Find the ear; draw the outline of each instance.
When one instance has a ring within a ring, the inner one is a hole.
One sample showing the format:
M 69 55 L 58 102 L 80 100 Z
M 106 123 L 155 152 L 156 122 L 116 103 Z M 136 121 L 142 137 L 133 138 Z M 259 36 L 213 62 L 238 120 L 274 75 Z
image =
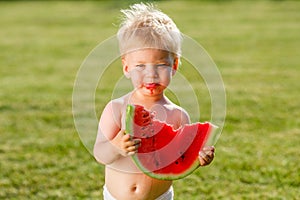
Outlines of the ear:
M 176 56 L 174 59 L 172 69 L 172 76 L 174 76 L 178 68 L 179 64 L 179 58 Z
M 125 76 L 125 77 L 129 79 L 130 77 L 129 68 L 126 61 L 125 57 L 122 57 L 123 72 Z

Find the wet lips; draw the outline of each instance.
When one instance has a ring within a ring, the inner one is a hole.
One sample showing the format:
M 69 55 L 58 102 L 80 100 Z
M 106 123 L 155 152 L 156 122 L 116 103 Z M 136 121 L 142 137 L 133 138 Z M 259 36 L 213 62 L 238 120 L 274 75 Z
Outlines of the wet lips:
M 150 90 L 151 94 L 153 94 L 153 90 L 160 85 L 156 83 L 147 83 L 143 85 L 145 86 L 145 88 L 149 90 Z

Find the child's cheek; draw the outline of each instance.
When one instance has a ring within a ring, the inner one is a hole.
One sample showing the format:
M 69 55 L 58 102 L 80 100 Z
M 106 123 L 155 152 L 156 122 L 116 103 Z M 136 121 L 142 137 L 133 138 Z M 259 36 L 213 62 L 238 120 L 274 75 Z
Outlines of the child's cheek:
M 138 74 L 134 73 L 132 73 L 131 76 L 131 80 L 134 87 L 135 88 L 141 88 L 143 86 L 143 82 L 141 78 Z

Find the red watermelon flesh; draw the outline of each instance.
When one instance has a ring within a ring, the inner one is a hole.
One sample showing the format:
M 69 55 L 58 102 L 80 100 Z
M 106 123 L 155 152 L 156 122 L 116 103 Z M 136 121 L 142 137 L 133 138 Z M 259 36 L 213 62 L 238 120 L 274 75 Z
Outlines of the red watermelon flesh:
M 138 149 L 137 153 L 132 157 L 137 166 L 146 174 L 152 177 L 165 180 L 173 180 L 182 178 L 192 173 L 199 165 L 198 155 L 200 150 L 201 150 L 214 127 L 211 123 L 199 123 L 189 124 L 175 130 L 169 125 L 158 120 L 153 119 L 149 122 L 145 123 L 144 119 L 149 118 L 150 112 L 146 111 L 142 106 L 136 105 L 127 105 L 126 124 L 126 133 L 130 134 L 135 138 L 141 139 L 141 145 Z

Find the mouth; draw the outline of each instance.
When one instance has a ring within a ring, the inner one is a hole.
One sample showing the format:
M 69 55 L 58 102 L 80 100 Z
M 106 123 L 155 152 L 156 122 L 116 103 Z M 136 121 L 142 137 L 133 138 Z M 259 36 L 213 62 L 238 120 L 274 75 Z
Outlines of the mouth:
M 151 89 L 149 90 L 154 89 L 160 85 L 157 83 L 145 83 L 144 86 L 146 89 Z

